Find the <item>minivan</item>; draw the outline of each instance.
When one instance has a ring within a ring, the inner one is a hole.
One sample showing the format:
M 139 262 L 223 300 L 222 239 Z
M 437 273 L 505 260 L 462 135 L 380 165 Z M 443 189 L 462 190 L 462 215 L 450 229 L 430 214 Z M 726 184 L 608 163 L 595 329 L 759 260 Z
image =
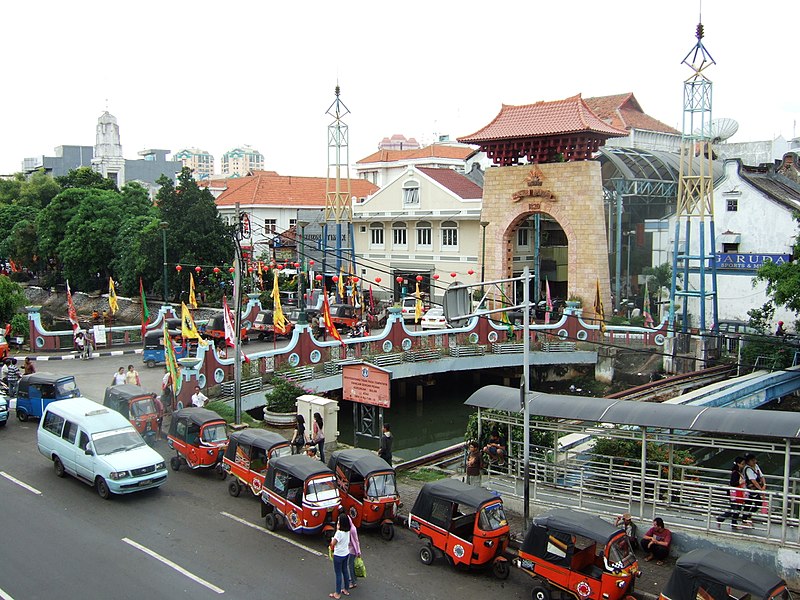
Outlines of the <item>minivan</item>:
M 402 298 L 400 303 L 402 316 L 404 321 L 416 321 L 416 308 L 417 300 L 416 296 L 407 296 Z M 422 293 L 421 296 L 421 305 L 422 303 L 420 318 L 420 320 L 430 307 L 427 298 L 427 294 Z
M 103 500 L 110 498 L 112 494 L 125 494 L 160 486 L 166 481 L 167 475 L 165 461 L 156 451 L 149 447 L 129 421 L 119 413 L 84 397 L 53 402 L 47 406 L 37 431 L 37 445 L 41 454 L 53 461 L 55 474 L 59 477 L 69 474 L 94 487 Z

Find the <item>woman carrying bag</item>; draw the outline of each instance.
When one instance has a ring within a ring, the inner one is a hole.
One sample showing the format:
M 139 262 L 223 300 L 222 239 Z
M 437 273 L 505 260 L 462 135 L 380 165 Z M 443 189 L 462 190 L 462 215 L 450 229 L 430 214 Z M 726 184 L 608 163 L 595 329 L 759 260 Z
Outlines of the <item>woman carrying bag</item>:
M 329 597 L 337 600 L 343 595 L 350 595 L 349 589 L 350 585 L 350 575 L 348 567 L 349 555 L 350 531 L 350 522 L 349 517 L 343 513 L 339 515 L 337 523 L 337 529 L 330 543 L 329 547 L 333 564 L 335 576 L 335 592 L 329 594 Z
M 317 453 L 320 460 L 325 464 L 326 462 L 324 450 L 325 441 L 325 437 L 323 425 L 323 420 L 321 415 L 318 411 L 313 414 L 313 425 L 312 430 L 311 443 L 316 445 L 318 449 Z
M 290 442 L 292 447 L 292 454 L 299 454 L 303 453 L 306 443 L 307 443 L 305 431 L 305 424 L 304 417 L 300 414 L 296 414 L 296 423 L 293 436 Z

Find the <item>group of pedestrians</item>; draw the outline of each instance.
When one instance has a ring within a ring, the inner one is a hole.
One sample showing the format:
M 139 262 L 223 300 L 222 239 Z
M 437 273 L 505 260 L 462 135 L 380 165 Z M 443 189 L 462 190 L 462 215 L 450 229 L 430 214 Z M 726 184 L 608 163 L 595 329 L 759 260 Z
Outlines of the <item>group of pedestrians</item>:
M 297 414 L 295 420 L 295 428 L 290 442 L 293 454 L 299 454 L 304 453 L 307 455 L 325 462 L 325 454 L 324 449 L 325 443 L 324 422 L 320 412 L 314 412 L 313 417 L 312 430 L 310 434 L 306 433 L 305 419 L 302 414 Z
M 119 367 L 117 371 L 113 375 L 111 385 L 113 386 L 127 384 L 141 386 L 141 380 L 138 372 L 133 365 L 128 365 L 127 372 L 123 366 Z
M 356 561 L 361 559 L 361 550 L 357 530 L 349 515 L 342 513 L 338 517 L 336 530 L 329 547 L 333 564 L 335 579 L 335 591 L 329 594 L 329 598 L 339 599 L 342 595 L 349 596 L 350 590 L 357 587 L 356 578 Z
M 756 513 L 766 509 L 764 493 L 766 489 L 766 484 L 764 476 L 758 464 L 756 454 L 748 453 L 743 456 L 737 456 L 734 460 L 730 474 L 728 491 L 729 509 L 717 517 L 718 529 L 726 519 L 730 518 L 732 529 L 742 529 L 753 528 L 753 518 Z

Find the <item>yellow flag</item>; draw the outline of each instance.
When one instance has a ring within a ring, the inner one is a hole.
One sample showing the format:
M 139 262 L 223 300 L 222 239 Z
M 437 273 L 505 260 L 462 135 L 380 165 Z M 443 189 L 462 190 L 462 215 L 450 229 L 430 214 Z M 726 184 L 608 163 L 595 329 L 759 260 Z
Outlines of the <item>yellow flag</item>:
M 342 269 L 340 271 L 338 282 L 338 290 L 341 302 L 347 303 L 347 299 L 345 294 L 344 279 L 344 275 Z
M 109 277 L 109 298 L 108 300 L 109 304 L 109 308 L 112 315 L 119 310 L 117 298 L 114 285 L 113 278 Z
M 199 345 L 206 346 L 207 342 L 200 335 L 198 331 L 192 315 L 186 304 L 182 302 L 181 323 L 181 332 L 184 339 L 197 339 Z
M 195 286 L 193 276 L 190 272 L 190 280 L 189 301 L 189 305 L 193 308 L 197 309 L 197 303 L 195 295 Z
M 600 294 L 599 279 L 596 282 L 596 295 L 594 308 L 596 313 L 596 318 L 599 322 L 599 327 L 601 334 L 604 334 L 606 330 L 606 327 L 604 319 L 604 309 Z
M 422 310 L 423 308 L 419 286 L 419 281 L 416 284 L 416 290 L 415 294 L 416 298 L 415 307 L 415 323 L 418 323 L 422 315 Z
M 280 299 L 280 293 L 278 281 L 278 272 L 274 271 L 274 281 L 273 290 L 271 294 L 273 301 L 273 323 L 276 333 L 285 334 L 287 325 L 285 317 L 282 310 Z

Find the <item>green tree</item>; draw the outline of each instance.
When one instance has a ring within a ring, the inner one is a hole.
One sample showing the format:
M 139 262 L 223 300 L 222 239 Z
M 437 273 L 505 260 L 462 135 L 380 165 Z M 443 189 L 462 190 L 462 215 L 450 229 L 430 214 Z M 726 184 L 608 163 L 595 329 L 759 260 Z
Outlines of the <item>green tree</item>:
M 795 237 L 792 256 L 793 260 L 780 264 L 773 262 L 767 262 L 758 270 L 753 282 L 754 286 L 757 282 L 766 282 L 766 292 L 769 298 L 768 302 L 760 309 L 771 316 L 777 306 L 782 306 L 796 314 L 800 313 L 800 262 L 796 260 L 800 255 L 800 235 Z M 800 213 L 795 213 L 792 217 L 800 223 Z
M 22 173 L 16 173 L 11 179 L 0 179 L 0 205 L 15 203 L 20 198 L 22 186 L 23 186 L 26 180 Z
M 27 267 L 33 271 L 39 271 L 38 258 L 38 231 L 36 225 L 35 220 L 24 219 L 19 221 L 14 225 L 6 239 L 0 245 L 1 251 L 13 260 L 18 264 Z
M 27 300 L 21 286 L 11 280 L 8 276 L 0 275 L 0 319 L 3 323 L 10 322 L 16 312 L 27 304 Z
M 52 200 L 61 190 L 60 186 L 53 178 L 42 171 L 33 174 L 22 186 L 20 192 L 20 197 L 18 202 L 23 205 L 32 207 L 38 210 L 48 205 Z
M 67 189 L 60 193 L 44 208 L 37 214 L 37 225 L 40 237 L 39 245 L 42 255 L 48 258 L 58 259 L 58 247 L 64 238 L 67 225 L 77 212 L 85 193 L 82 189 Z
M 72 188 L 83 189 L 99 189 L 104 190 L 119 191 L 116 184 L 109 178 L 104 177 L 95 171 L 90 167 L 79 167 L 81 168 L 71 170 L 65 175 L 54 178 L 63 190 Z
M 128 219 L 119 230 L 115 245 L 115 257 L 112 263 L 112 271 L 115 278 L 121 284 L 118 293 L 130 296 L 138 294 L 139 276 L 146 288 L 150 288 L 154 283 L 160 280 L 162 269 L 163 255 L 161 243 L 161 231 L 159 225 L 159 219 L 154 215 L 140 215 Z

